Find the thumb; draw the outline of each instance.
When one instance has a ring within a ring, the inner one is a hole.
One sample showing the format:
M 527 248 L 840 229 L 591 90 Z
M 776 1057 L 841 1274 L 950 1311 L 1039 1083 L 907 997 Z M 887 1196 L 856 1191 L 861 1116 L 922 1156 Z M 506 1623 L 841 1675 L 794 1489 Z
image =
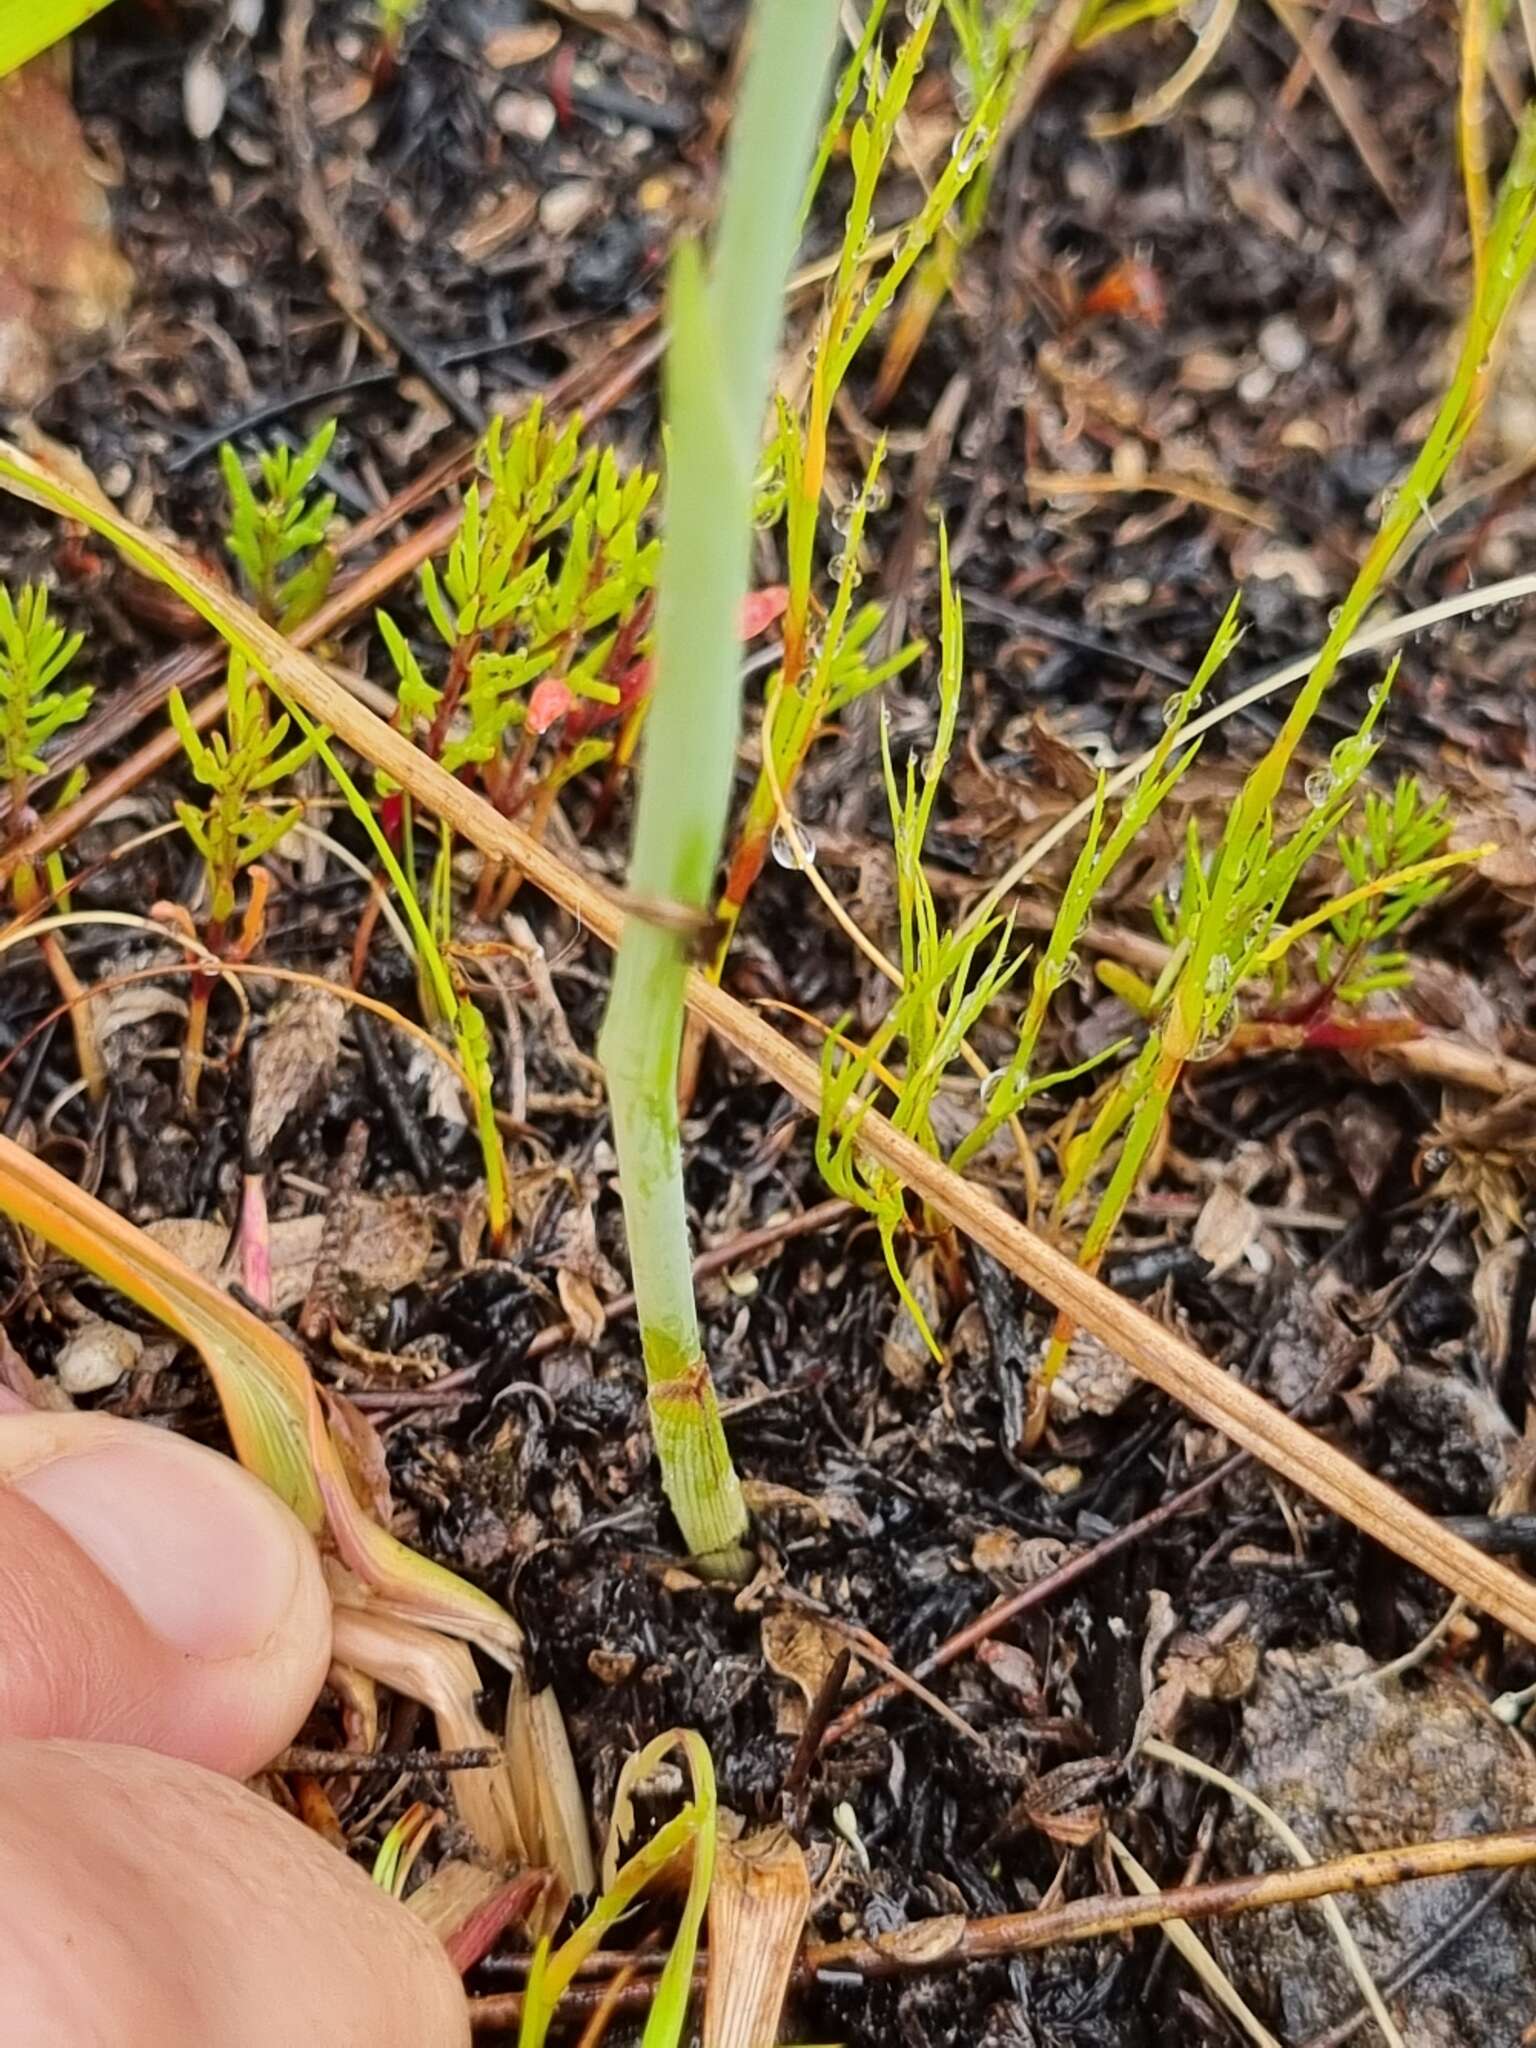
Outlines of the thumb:
M 0 1735 L 84 1737 L 140 1745 L 244 1777 L 259 1769 L 293 1737 L 321 1687 L 330 1653 L 330 1608 L 313 1542 L 280 1500 L 232 1461 L 175 1435 L 101 1414 L 0 1414 Z

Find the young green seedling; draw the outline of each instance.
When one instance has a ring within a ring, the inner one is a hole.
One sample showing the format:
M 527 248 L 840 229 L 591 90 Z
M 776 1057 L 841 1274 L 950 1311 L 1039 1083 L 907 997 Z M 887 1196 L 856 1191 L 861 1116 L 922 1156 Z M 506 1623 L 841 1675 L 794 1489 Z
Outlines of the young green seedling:
M 785 280 L 797 238 L 799 195 L 815 142 L 837 17 L 836 0 L 759 0 L 752 13 L 750 54 L 729 151 L 720 229 L 708 277 L 692 244 L 680 248 L 673 273 L 666 406 L 670 437 L 663 558 L 658 589 L 656 676 L 645 737 L 629 894 L 637 907 L 626 921 L 599 1050 L 608 1081 L 655 1436 L 666 1489 L 690 1552 L 733 1562 L 748 1522 L 700 1338 L 692 1281 L 677 1103 L 678 1067 L 690 949 L 680 923 L 704 927 L 729 803 L 739 729 L 741 612 L 747 588 L 757 469 Z
M 648 534 L 649 511 L 659 480 L 653 471 L 623 467 L 611 450 L 585 446 L 579 416 L 560 427 L 546 423 L 537 401 L 515 426 L 496 420 L 482 444 L 479 465 L 485 484 L 466 495 L 463 521 L 440 575 L 429 561 L 421 571 L 424 606 L 445 651 L 441 680 L 430 680 L 406 636 L 386 613 L 378 623 L 397 676 L 397 723 L 448 769 L 471 777 L 506 816 L 526 816 L 540 830 L 561 788 L 575 776 L 626 750 L 649 683 L 648 640 L 659 546 Z M 484 918 L 500 915 L 517 883 L 510 873 L 486 869 L 479 885 L 476 908 Z M 616 742 L 600 735 L 608 723 L 618 732 Z M 409 868 L 410 821 L 403 821 Z
M 81 719 L 92 701 L 94 687 L 87 683 L 57 688 L 83 642 L 80 634 L 67 635 L 51 614 L 46 591 L 39 585 L 25 585 L 16 599 L 0 584 L 0 782 L 8 792 L 7 832 L 18 839 L 25 833 L 31 814 L 28 801 L 32 779 L 45 770 L 42 748 L 60 729 Z M 71 967 L 58 933 L 49 931 L 39 941 L 46 964 L 69 1014 L 81 1073 L 93 1101 L 100 1101 L 105 1091 L 105 1075 L 88 994 Z M 62 857 L 52 855 L 41 876 L 30 861 L 17 861 L 9 889 L 14 910 L 22 916 L 39 910 L 47 897 L 57 908 L 69 909 Z M 72 801 L 86 781 L 83 769 L 67 780 L 55 802 L 59 808 Z
M 828 440 L 835 405 L 853 363 L 983 171 L 999 134 L 1008 81 L 1001 72 L 986 86 L 914 217 L 885 255 L 874 253 L 875 200 L 941 13 L 943 0 L 917 0 L 907 9 L 909 29 L 888 71 L 878 50 L 886 0 L 873 0 L 862 35 L 842 75 L 802 203 L 802 219 L 844 133 L 853 181 L 837 262 L 813 333 L 809 386 L 798 404 L 780 403 L 778 429 L 757 501 L 761 529 L 784 527 L 787 583 L 782 662 L 768 686 L 763 738 L 765 762 L 736 834 L 716 910 L 716 939 L 709 972 L 718 980 L 745 903 L 770 852 L 777 809 L 773 786 L 788 800 L 811 747 L 842 709 L 904 670 L 920 653 L 916 644 L 883 656 L 875 651 L 883 608 L 851 601 L 862 579 L 861 553 L 866 519 L 884 503 L 883 450 L 876 448 L 860 484 L 829 512 L 837 546 L 827 567 L 830 595 L 819 596 L 817 556 L 828 494 Z
M 959 204 L 908 283 L 901 300 L 870 399 L 870 408 L 878 418 L 900 387 L 934 316 L 952 289 L 962 261 L 984 227 L 991 196 L 997 148 L 994 141 L 983 148 L 979 165 Z M 956 46 L 957 106 L 963 123 L 981 103 L 991 101 L 1005 109 L 1012 104 L 1030 54 L 1027 32 L 1037 0 L 944 0 Z
M 1155 1022 L 1143 1047 L 1070 1151 L 1056 1209 L 1062 1217 L 1116 1144 L 1116 1160 L 1079 1244 L 1079 1263 L 1096 1270 L 1147 1163 L 1186 1065 L 1223 1047 L 1234 1028 L 1237 993 L 1256 972 L 1267 974 L 1298 936 L 1280 925 L 1288 899 L 1307 864 L 1345 827 L 1357 787 L 1377 748 L 1373 736 L 1392 678 L 1376 692 L 1359 730 L 1334 748 L 1327 768 L 1308 780 L 1309 817 L 1288 832 L 1277 819 L 1276 805 L 1289 770 L 1350 640 L 1411 533 L 1418 524 L 1480 413 L 1499 335 L 1536 257 L 1536 107 L 1524 116 L 1489 239 L 1487 259 L 1449 390 L 1403 487 L 1389 500 L 1372 546 L 1275 741 L 1251 770 L 1211 851 L 1203 851 L 1192 827 L 1176 917 L 1169 929 L 1176 949 L 1155 995 Z M 1063 1361 L 1074 1329 L 1070 1317 L 1058 1315 L 1039 1382 L 1042 1395 Z M 1361 904 L 1388 894 L 1379 877 Z
M 285 445 L 260 452 L 257 459 L 259 490 L 253 486 L 232 444 L 224 443 L 218 453 L 231 511 L 227 548 L 243 571 L 252 604 L 268 620 L 288 631 L 313 614 L 326 596 L 336 564 L 326 540 L 336 501 L 330 493 L 314 498 L 309 491 L 325 461 L 337 430 L 334 418 L 324 424 L 297 454 Z
M 201 805 L 177 802 L 177 815 L 203 861 L 208 902 L 201 935 L 208 950 L 217 956 L 247 959 L 261 938 L 269 882 L 259 863 L 301 818 L 301 805 L 274 805 L 273 796 L 313 751 L 307 737 L 288 746 L 289 718 L 269 719 L 263 691 L 252 681 L 243 655 L 230 655 L 224 728 L 205 739 L 196 729 L 179 691 L 171 691 L 169 713 L 195 779 L 210 793 Z M 181 1073 L 182 1105 L 194 1113 L 205 1060 L 208 1007 L 217 976 L 198 968 L 192 977 Z M 251 887 L 239 935 L 234 932 L 240 876 L 251 872 Z

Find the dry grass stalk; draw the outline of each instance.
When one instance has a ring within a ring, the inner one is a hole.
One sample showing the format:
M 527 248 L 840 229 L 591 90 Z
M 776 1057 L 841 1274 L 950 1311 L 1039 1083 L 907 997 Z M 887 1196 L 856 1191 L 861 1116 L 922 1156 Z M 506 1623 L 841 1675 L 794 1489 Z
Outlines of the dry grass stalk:
M 861 1125 L 860 1144 L 938 1212 L 1164 1392 L 1390 1550 L 1530 1641 L 1536 1642 L 1536 1584 L 1453 1535 L 1328 1443 L 1313 1435 L 1010 1216 L 998 1203 L 936 1161 L 872 1112 Z M 116 513 L 84 506 L 20 451 L 0 442 L 0 455 L 12 484 L 47 508 L 80 518 L 182 596 L 212 624 L 233 635 L 267 680 L 484 853 L 517 869 L 608 945 L 616 944 L 625 914 L 613 898 L 506 819 L 363 706 L 351 691 L 188 561 Z M 695 972 L 689 984 L 688 1002 L 717 1033 L 809 1108 L 820 1104 L 819 1066 L 748 1008 Z
M 1164 1931 L 1167 1939 L 1212 1997 L 1261 2048 L 1281 2048 L 1281 2044 L 1247 2004 L 1229 1978 L 1183 1918 L 1166 1921 Z M 1159 1889 L 1156 1881 L 1113 1831 L 1105 1836 L 1112 1854 L 1140 1896 L 1155 1896 Z
M 475 1702 L 482 1682 L 467 1647 L 391 1616 L 340 1606 L 334 1616 L 334 1650 L 336 1658 L 432 1710 L 443 1748 L 497 1748 L 495 1738 L 480 1719 Z M 460 1818 L 499 1868 L 541 1860 L 536 1790 L 526 1783 L 520 1794 L 506 1763 L 493 1768 L 448 1773 Z

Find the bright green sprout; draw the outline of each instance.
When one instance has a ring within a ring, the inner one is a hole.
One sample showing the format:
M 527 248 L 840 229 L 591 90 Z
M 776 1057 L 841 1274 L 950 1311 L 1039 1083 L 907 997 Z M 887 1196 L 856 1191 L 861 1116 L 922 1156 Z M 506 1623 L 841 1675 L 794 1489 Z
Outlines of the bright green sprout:
M 809 388 L 799 405 L 780 404 L 777 430 L 756 495 L 757 524 L 767 531 L 783 522 L 788 596 L 783 621 L 783 658 L 767 687 L 762 769 L 735 837 L 716 911 L 718 937 L 709 972 L 719 979 L 746 900 L 770 852 L 779 795 L 788 802 L 811 747 L 846 705 L 904 671 L 922 650 L 914 643 L 888 654 L 875 653 L 883 608 L 851 602 L 864 574 L 861 558 L 866 520 L 886 502 L 882 448 L 877 448 L 861 482 L 829 514 L 835 544 L 826 571 L 831 594 L 821 601 L 817 560 L 828 493 L 828 438 L 837 398 L 862 348 L 949 224 L 996 148 L 1009 86 L 1002 73 L 986 85 L 921 206 L 888 252 L 877 253 L 874 232 L 875 203 L 942 10 L 942 0 L 908 10 L 909 29 L 888 68 L 880 51 L 880 31 L 889 14 L 885 0 L 874 0 L 851 58 L 842 72 L 802 201 L 802 225 L 832 160 L 844 139 L 854 184 L 844 215 L 837 267 L 828 285 L 812 339 L 813 368 Z
M 424 5 L 424 0 L 373 0 L 378 18 L 381 39 L 389 49 L 398 50 L 406 29 Z
M 84 717 L 95 693 L 89 683 L 57 687 L 82 645 L 81 634 L 68 634 L 52 616 L 43 586 L 25 585 L 16 599 L 0 584 L 0 783 L 10 796 L 7 830 L 12 836 L 24 833 L 31 780 L 46 769 L 42 749 L 58 732 Z M 105 1076 L 91 1005 L 67 958 L 60 935 L 51 932 L 40 939 L 43 956 L 69 1014 L 81 1072 L 94 1102 L 105 1093 Z M 18 859 L 12 873 L 10 894 L 14 910 L 23 914 L 41 907 L 46 896 L 55 908 L 68 912 L 69 902 L 62 852 L 48 856 L 41 877 L 32 862 Z M 61 810 L 76 799 L 87 778 L 82 767 L 66 778 L 53 807 Z
M 180 692 L 173 690 L 169 702 L 170 716 L 196 780 L 211 793 L 201 806 L 178 801 L 176 814 L 205 864 L 209 896 L 209 942 L 216 950 L 235 912 L 238 876 L 276 846 L 303 814 L 299 804 L 274 811 L 266 800 L 314 750 L 307 737 L 286 746 L 291 725 L 285 714 L 269 720 L 263 691 L 252 682 L 243 656 L 230 656 L 224 729 L 206 739 L 197 732 Z
M 302 815 L 302 806 L 274 804 L 273 794 L 314 750 L 307 736 L 289 746 L 290 721 L 285 715 L 271 720 L 264 691 L 253 681 L 244 655 L 230 652 L 224 727 L 205 739 L 196 729 L 179 690 L 170 692 L 169 713 L 195 779 L 210 793 L 201 805 L 178 801 L 176 815 L 203 861 L 209 902 L 202 937 L 212 954 L 247 957 L 261 934 L 267 879 L 256 864 L 277 845 Z M 217 975 L 200 970 L 192 976 L 181 1070 L 182 1102 L 188 1114 L 195 1113 L 204 1064 L 208 1010 Z M 243 933 L 233 933 L 239 876 L 255 867 L 256 871 Z
M 1310 817 L 1288 834 L 1277 823 L 1276 805 L 1295 757 L 1352 636 L 1478 420 L 1500 331 L 1536 258 L 1536 107 L 1523 119 L 1488 242 L 1488 257 L 1449 389 L 1402 488 L 1389 500 L 1372 546 L 1334 620 L 1327 641 L 1270 748 L 1253 767 L 1228 814 L 1215 847 L 1203 853 L 1192 823 L 1179 904 L 1167 926 L 1176 950 L 1155 994 L 1155 1022 L 1143 1048 L 1069 1152 L 1056 1212 L 1061 1218 L 1115 1146 L 1115 1162 L 1077 1250 L 1081 1265 L 1096 1269 L 1150 1158 L 1184 1067 L 1225 1045 L 1235 1023 L 1235 1000 L 1246 978 L 1279 959 L 1299 933 L 1278 928 L 1288 899 L 1311 859 L 1346 825 L 1357 787 L 1377 748 L 1372 736 L 1392 679 L 1375 692 L 1360 729 L 1333 749 L 1327 774 L 1309 782 Z M 1074 1326 L 1059 1314 L 1041 1374 L 1042 1390 L 1063 1363 Z
M 625 470 L 612 451 L 584 447 L 580 419 L 547 425 L 537 401 L 519 423 L 493 422 L 479 456 L 485 487 L 467 493 L 461 525 L 440 575 L 430 561 L 422 567 L 422 600 L 447 656 L 441 682 L 430 680 L 398 626 L 381 612 L 378 623 L 397 675 L 398 723 L 451 771 L 472 765 L 487 795 L 510 815 L 529 799 L 529 751 L 534 740 L 582 703 L 608 713 L 625 708 L 625 685 L 640 658 L 659 557 L 658 543 L 645 530 L 659 478 L 646 469 Z
M 937 311 L 952 288 L 961 263 L 983 229 L 990 204 L 1000 131 L 979 145 L 962 143 L 961 147 L 977 147 L 980 160 L 958 206 L 906 286 L 869 404 L 877 416 L 895 395 Z M 1014 100 L 1031 51 L 1027 35 L 1037 0 L 944 0 L 956 47 L 957 103 L 962 123 L 980 106 L 990 104 L 1005 113 Z
M 488 1226 L 494 1244 L 504 1243 L 511 1219 L 506 1164 L 495 1113 L 490 1035 L 482 1016 L 458 979 L 444 943 L 437 937 L 437 919 L 423 911 L 414 885 L 364 793 L 339 759 L 323 730 L 313 724 L 297 704 L 290 703 L 292 714 L 343 796 L 351 816 L 368 837 L 384 873 L 398 895 L 414 943 L 420 979 L 429 993 L 428 1014 L 451 1031 L 466 1078 L 486 1177 Z
M 63 690 L 55 687 L 83 644 L 80 633 L 69 634 L 52 618 L 46 590 L 40 585 L 26 585 L 14 600 L 8 588 L 0 584 L 0 777 L 11 796 L 13 821 L 25 806 L 31 777 L 45 771 L 42 747 L 62 728 L 83 718 L 93 698 L 93 687 L 86 682 Z
M 1359 901 L 1335 915 L 1317 943 L 1313 971 L 1317 983 L 1341 1003 L 1360 1004 L 1369 994 L 1406 985 L 1412 977 L 1405 952 L 1381 949 L 1384 941 L 1449 887 L 1448 879 L 1421 877 Z M 1342 866 L 1356 889 L 1363 889 L 1434 859 L 1444 850 L 1452 830 L 1447 799 L 1442 795 L 1425 800 L 1414 776 L 1402 776 L 1389 795 L 1371 791 L 1365 797 L 1362 828 L 1358 833 L 1339 832 L 1335 844 Z
M 684 2043 L 697 1953 L 714 1872 L 718 1821 L 718 1802 L 713 1762 L 701 1737 L 688 1730 L 661 1735 L 626 1761 L 615 1795 L 609 1837 L 603 1861 L 603 1892 L 582 1923 L 555 1949 L 546 1936 L 536 1946 L 528 1978 L 517 2048 L 544 2048 L 557 2006 L 589 1957 L 650 1887 L 688 1861 L 688 1887 L 677 1934 L 657 1983 L 640 2048 L 679 2048 Z M 684 1750 L 692 1782 L 692 1799 L 620 1865 L 617 1852 L 632 1828 L 634 1791 L 646 1781 L 673 1748 Z
M 310 490 L 329 453 L 338 425 L 333 418 L 322 426 L 300 452 L 281 444 L 257 455 L 258 488 L 254 488 L 232 443 L 223 443 L 218 454 L 231 509 L 227 548 L 243 571 L 253 605 L 268 620 L 289 630 L 314 613 L 325 598 L 334 570 L 334 558 L 326 540 L 336 504 L 333 494 L 310 496 Z

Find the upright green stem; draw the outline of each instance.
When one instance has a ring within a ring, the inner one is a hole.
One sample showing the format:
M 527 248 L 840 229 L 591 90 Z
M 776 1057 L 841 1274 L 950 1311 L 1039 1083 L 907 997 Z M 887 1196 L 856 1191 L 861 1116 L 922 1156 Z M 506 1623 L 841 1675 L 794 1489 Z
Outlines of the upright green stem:
M 630 888 L 638 908 L 626 922 L 599 1049 L 608 1082 L 655 1434 L 665 1487 L 689 1549 L 699 1555 L 733 1551 L 746 1531 L 746 1510 L 724 1439 L 695 1311 L 677 1108 L 677 1079 L 689 951 L 675 911 L 706 916 L 730 800 L 740 720 L 739 612 L 748 582 L 754 487 L 786 279 L 798 236 L 797 210 L 815 144 L 837 22 L 836 0 L 756 0 L 751 27 L 753 42 L 727 160 L 723 206 L 712 271 L 706 279 L 693 246 L 679 249 L 673 279 L 665 403 L 670 436 L 664 551 L 657 601 L 657 674 L 645 738 Z

